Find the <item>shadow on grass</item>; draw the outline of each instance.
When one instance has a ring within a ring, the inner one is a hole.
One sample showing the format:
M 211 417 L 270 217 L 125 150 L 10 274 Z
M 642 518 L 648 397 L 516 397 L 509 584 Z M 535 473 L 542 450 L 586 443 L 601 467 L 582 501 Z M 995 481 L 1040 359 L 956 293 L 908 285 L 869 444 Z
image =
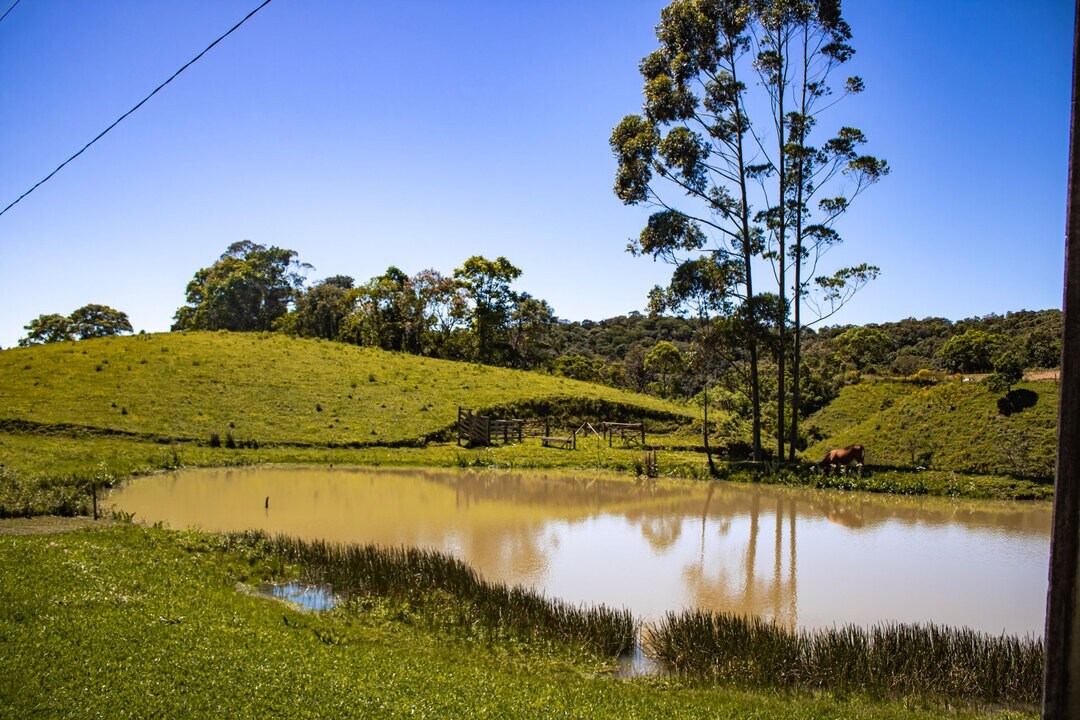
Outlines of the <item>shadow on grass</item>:
M 1011 390 L 1008 394 L 997 401 L 997 406 L 999 411 L 1002 415 L 1009 416 L 1014 413 L 1017 413 L 1032 407 L 1038 402 L 1039 394 L 1029 389 L 1019 388 Z

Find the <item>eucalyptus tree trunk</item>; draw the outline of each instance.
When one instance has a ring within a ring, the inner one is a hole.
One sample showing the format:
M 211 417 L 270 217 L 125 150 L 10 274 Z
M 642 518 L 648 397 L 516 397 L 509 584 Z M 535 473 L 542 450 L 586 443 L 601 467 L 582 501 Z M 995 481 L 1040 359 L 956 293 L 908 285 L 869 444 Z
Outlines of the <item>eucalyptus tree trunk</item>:
M 740 101 L 741 95 L 737 93 L 734 98 L 735 115 L 740 125 L 735 147 L 738 170 L 738 181 L 740 197 L 739 218 L 742 241 L 741 251 L 744 268 L 745 303 L 751 308 L 750 325 L 747 335 L 750 367 L 749 372 L 752 430 L 752 456 L 754 461 L 762 460 L 761 408 L 758 348 L 758 323 L 754 300 L 752 260 L 754 256 L 754 244 L 750 221 L 750 207 L 747 180 L 747 165 L 745 157 L 743 140 L 746 128 L 742 127 L 743 108 Z M 737 61 L 732 54 L 729 58 L 732 82 L 738 84 Z
M 714 462 L 709 443 L 708 397 L 708 386 L 709 374 L 706 372 L 703 393 L 703 439 L 705 452 L 707 456 L 710 477 L 714 477 L 717 473 Z
M 1054 496 L 1054 505 L 1045 632 L 1044 687 L 1041 717 L 1045 720 L 1064 720 L 1077 717 L 1080 712 L 1080 569 L 1080 311 L 1080 164 L 1080 116 L 1077 105 L 1080 94 L 1080 19 L 1074 25 L 1073 67 L 1066 216 L 1064 314 Z
M 783 460 L 784 456 L 785 415 L 785 354 L 786 296 L 785 274 L 786 266 L 786 213 L 785 202 L 787 191 L 786 162 L 786 142 L 784 108 L 784 99 L 786 86 L 785 73 L 785 22 L 777 22 L 775 42 L 778 61 L 776 89 L 777 114 L 778 166 L 779 181 L 778 194 L 779 211 L 777 237 L 779 255 L 778 264 L 779 311 L 777 320 L 778 338 L 777 437 L 777 460 Z
M 807 126 L 807 87 L 810 64 L 808 53 L 808 27 L 805 20 L 803 26 L 801 91 L 800 106 L 801 125 L 798 137 L 799 153 L 796 168 L 796 210 L 793 316 L 792 402 L 791 407 L 791 432 L 789 440 L 789 461 L 794 462 L 798 438 L 800 405 L 801 355 L 801 315 L 803 244 L 803 226 L 804 214 L 803 210 L 805 181 L 805 154 Z

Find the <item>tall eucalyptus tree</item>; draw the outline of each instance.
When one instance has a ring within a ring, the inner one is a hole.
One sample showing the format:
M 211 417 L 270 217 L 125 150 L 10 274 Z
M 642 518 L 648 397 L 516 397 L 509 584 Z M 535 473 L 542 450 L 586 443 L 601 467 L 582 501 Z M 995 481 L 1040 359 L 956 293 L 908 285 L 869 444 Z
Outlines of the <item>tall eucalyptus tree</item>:
M 756 327 L 761 319 L 753 284 L 753 259 L 762 252 L 762 234 L 751 218 L 750 184 L 750 118 L 746 111 L 747 87 L 741 78 L 752 73 L 745 60 L 752 40 L 748 31 L 753 11 L 747 3 L 731 0 L 712 2 L 677 0 L 663 9 L 656 33 L 661 46 L 641 61 L 640 70 L 644 80 L 644 113 L 627 115 L 612 132 L 610 144 L 619 162 L 614 191 L 625 204 L 650 206 L 655 209 L 638 238 L 631 242 L 630 251 L 675 265 L 676 279 L 684 265 L 689 273 L 723 266 L 728 272 L 704 274 L 724 277 L 726 285 L 715 288 L 742 321 Z M 748 393 L 751 401 L 754 454 L 761 458 L 761 436 L 757 333 L 749 332 Z M 673 283 L 662 303 L 671 309 L 694 299 L 680 296 L 677 286 L 698 287 L 697 283 Z M 730 271 L 733 261 L 739 266 L 733 283 Z M 717 307 L 716 296 L 707 303 Z
M 707 256 L 717 265 L 737 268 L 737 273 L 713 273 L 727 284 L 715 289 L 726 295 L 727 321 L 741 324 L 749 358 L 747 393 L 751 397 L 754 457 L 761 457 L 761 421 L 758 355 L 763 330 L 774 325 L 777 369 L 777 455 L 784 457 L 788 353 L 793 357 L 791 456 L 797 436 L 803 300 L 813 299 L 823 320 L 877 274 L 877 268 L 863 264 L 806 280 L 806 272 L 815 273 L 821 254 L 841 240 L 833 225 L 857 194 L 889 172 L 886 162 L 857 153 L 865 139 L 859 130 L 845 127 L 818 148 L 809 143 L 819 116 L 835 104 L 828 77 L 852 55 L 850 30 L 841 16 L 839 0 L 676 0 L 663 10 L 656 31 L 660 47 L 641 61 L 640 69 L 645 81 L 644 113 L 626 116 L 614 130 L 610 142 L 618 161 L 615 192 L 626 204 L 654 207 L 647 225 L 629 249 L 679 267 Z M 776 295 L 754 289 L 754 268 L 759 259 L 771 260 L 777 285 Z M 861 78 L 847 78 L 843 95 L 862 90 Z M 669 308 L 680 300 L 672 285 L 666 295 Z M 789 339 L 788 315 L 795 311 Z M 757 93 L 744 80 L 753 76 Z
M 816 278 L 812 287 L 803 271 L 813 277 L 823 253 L 842 240 L 833 225 L 855 197 L 889 173 L 887 162 L 858 152 L 866 140 L 861 130 L 845 126 L 818 148 L 809 143 L 818 118 L 844 97 L 861 92 L 865 86 L 859 76 L 846 77 L 842 91 L 835 95 L 830 83 L 832 74 L 852 57 L 851 30 L 841 13 L 839 0 L 772 2 L 780 8 L 767 15 L 766 26 L 787 25 L 775 35 L 784 43 L 766 43 L 758 58 L 764 79 L 777 77 L 765 69 L 772 63 L 792 68 L 791 80 L 776 78 L 776 83 L 769 84 L 773 110 L 783 143 L 779 150 L 781 182 L 784 211 L 780 218 L 790 218 L 792 244 L 789 257 L 793 267 L 792 298 L 792 396 L 789 457 L 793 461 L 797 444 L 800 409 L 801 341 L 804 297 L 814 308 L 816 316 L 809 324 L 818 323 L 833 314 L 859 289 L 878 275 L 878 268 L 865 263 Z M 782 86 L 785 81 L 790 85 L 793 110 L 784 111 Z M 787 261 L 781 249 L 780 274 Z M 768 61 L 774 52 L 780 57 Z

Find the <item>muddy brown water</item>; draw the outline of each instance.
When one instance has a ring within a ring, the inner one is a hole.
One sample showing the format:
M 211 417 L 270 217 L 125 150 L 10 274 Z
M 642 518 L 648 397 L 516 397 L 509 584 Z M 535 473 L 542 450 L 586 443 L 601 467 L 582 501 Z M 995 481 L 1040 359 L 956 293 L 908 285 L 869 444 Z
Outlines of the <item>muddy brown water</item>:
M 572 602 L 627 607 L 641 619 L 656 619 L 666 611 L 694 607 L 763 615 L 790 627 L 812 628 L 888 621 L 941 623 L 995 633 L 1042 636 L 1046 593 L 1051 504 L 907 498 L 741 484 L 663 481 L 635 482 L 610 476 L 449 470 L 259 467 L 239 469 L 200 469 L 136 479 L 112 492 L 107 502 L 143 521 L 222 532 L 254 528 L 311 539 L 433 548 L 462 558 L 488 579 L 527 586 Z

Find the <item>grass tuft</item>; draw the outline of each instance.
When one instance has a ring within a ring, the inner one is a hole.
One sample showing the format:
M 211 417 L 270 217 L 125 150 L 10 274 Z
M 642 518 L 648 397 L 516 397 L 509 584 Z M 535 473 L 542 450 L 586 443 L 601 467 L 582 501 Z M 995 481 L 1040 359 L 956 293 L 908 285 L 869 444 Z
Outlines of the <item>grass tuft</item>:
M 868 692 L 894 696 L 931 696 L 1004 705 L 1036 705 L 1041 697 L 1044 645 L 1041 640 L 1011 636 L 991 636 L 965 628 L 953 628 L 930 624 L 882 624 L 867 628 L 852 626 L 811 631 L 793 631 L 756 617 L 749 618 L 726 613 L 693 610 L 669 613 L 657 623 L 645 628 L 645 652 L 671 670 L 685 675 L 755 687 L 819 689 L 842 693 Z
M 291 565 L 302 566 L 302 581 L 328 585 L 348 600 L 372 596 L 392 598 L 416 605 L 439 604 L 437 610 L 450 625 L 506 633 L 527 640 L 550 640 L 571 645 L 601 656 L 616 657 L 631 650 L 636 640 L 638 625 L 628 610 L 604 607 L 578 607 L 524 588 L 486 581 L 464 562 L 445 554 L 429 550 L 332 543 L 319 540 L 309 541 L 281 536 L 271 538 L 258 532 L 229 535 L 229 545 L 251 547 Z

